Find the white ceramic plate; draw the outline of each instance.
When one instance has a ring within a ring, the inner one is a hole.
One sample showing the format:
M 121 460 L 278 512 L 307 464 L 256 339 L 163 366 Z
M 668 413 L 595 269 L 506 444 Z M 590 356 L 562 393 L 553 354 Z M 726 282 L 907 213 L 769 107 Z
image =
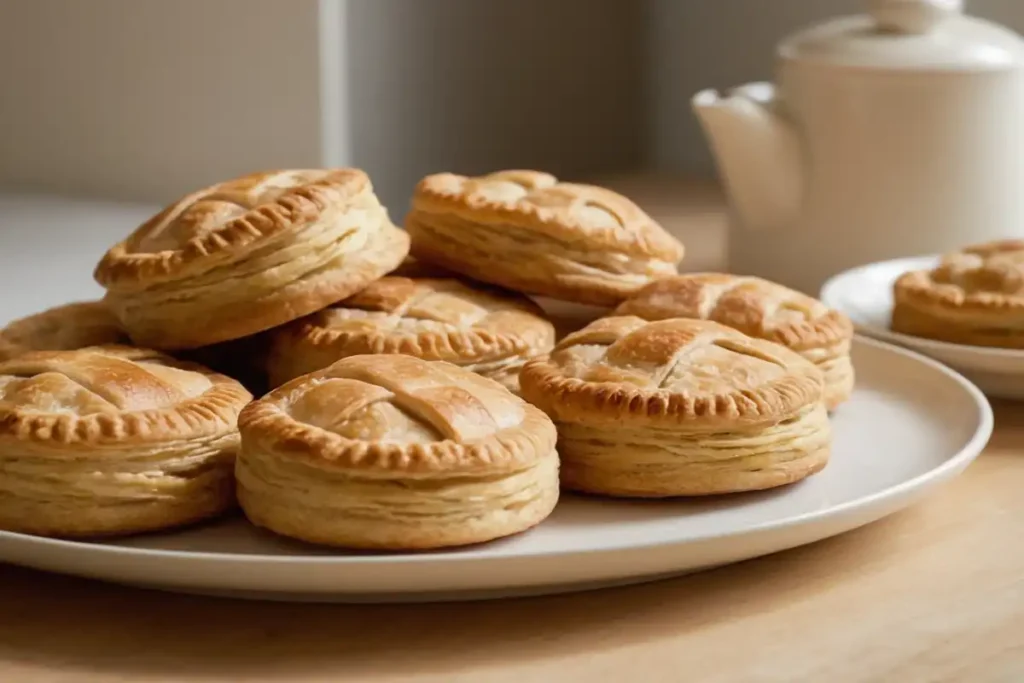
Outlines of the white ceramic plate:
M 1024 399 L 1024 350 L 986 348 L 931 340 L 898 333 L 889 329 L 893 304 L 892 286 L 903 272 L 934 267 L 938 260 L 936 255 L 879 262 L 849 270 L 833 277 L 823 286 L 820 298 L 827 305 L 843 312 L 851 318 L 859 333 L 913 349 L 940 361 L 959 371 L 989 395 L 1014 399 Z
M 985 446 L 992 428 L 992 412 L 982 394 L 966 380 L 937 363 L 891 345 L 857 339 L 853 353 L 859 384 L 853 398 L 834 415 L 835 449 L 829 467 L 807 481 L 771 492 L 688 501 L 632 502 L 565 496 L 550 519 L 530 532 L 498 542 L 459 550 L 417 554 L 341 553 L 282 540 L 256 530 L 237 518 L 190 530 L 105 543 L 68 542 L 0 531 L 0 560 L 43 569 L 123 583 L 183 591 L 290 600 L 377 601 L 474 598 L 547 593 L 646 580 L 742 560 L 816 541 L 869 523 L 906 506 L 963 470 Z

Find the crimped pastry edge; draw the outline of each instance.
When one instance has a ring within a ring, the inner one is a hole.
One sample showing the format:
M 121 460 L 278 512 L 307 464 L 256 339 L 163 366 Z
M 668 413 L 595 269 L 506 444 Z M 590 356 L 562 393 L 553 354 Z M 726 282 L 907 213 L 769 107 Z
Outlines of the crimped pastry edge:
M 128 245 L 145 234 L 168 213 L 181 204 L 200 198 L 209 192 L 209 187 L 182 197 L 139 226 L 129 237 L 110 248 L 94 269 L 94 279 L 105 288 L 146 285 L 187 276 L 195 269 L 218 263 L 258 242 L 265 241 L 298 225 L 314 221 L 325 211 L 339 203 L 373 190 L 371 182 L 365 171 L 353 168 L 340 168 L 321 179 L 288 189 L 273 201 L 266 202 L 201 237 L 192 239 L 182 249 L 151 253 L 129 252 Z M 249 174 L 245 177 L 283 173 L 284 169 Z
M 555 329 L 540 307 L 526 297 L 522 297 L 523 314 L 531 314 L 535 317 L 528 329 L 519 328 L 505 331 L 471 328 L 456 330 L 409 332 L 393 330 L 381 331 L 347 331 L 321 326 L 314 319 L 316 313 L 279 328 L 272 336 L 269 364 L 272 384 L 280 385 L 296 376 L 292 368 L 304 365 L 287 360 L 305 354 L 320 354 L 333 358 L 332 362 L 348 356 L 366 354 L 404 354 L 427 360 L 446 361 L 458 365 L 495 362 L 506 358 L 522 357 L 524 362 L 531 357 L 550 351 L 555 342 Z M 344 301 L 337 305 L 344 309 Z
M 716 429 L 726 425 L 748 425 L 773 422 L 789 418 L 808 405 L 823 400 L 823 379 L 817 367 L 807 362 L 808 374 L 798 371 L 767 383 L 758 391 L 734 391 L 713 396 L 690 396 L 664 389 L 652 390 L 621 382 L 593 382 L 565 376 L 546 358 L 528 362 L 520 373 L 520 395 L 557 421 L 603 424 L 610 418 L 631 425 L 657 425 L 689 423 L 691 429 Z
M 136 360 L 159 359 L 171 366 L 203 374 L 213 385 L 201 395 L 169 407 L 116 414 L 94 414 L 83 416 L 68 414 L 38 413 L 5 408 L 0 403 L 0 445 L 6 440 L 45 442 L 63 445 L 98 446 L 123 446 L 130 441 L 141 445 L 155 442 L 183 440 L 234 431 L 240 411 L 253 397 L 238 381 L 196 364 L 178 360 L 154 351 L 107 344 L 93 349 L 121 351 L 122 357 Z M 13 361 L 20 362 L 32 355 L 26 353 Z M 5 364 L 0 362 L 0 375 L 4 372 Z M 72 450 L 68 457 L 75 457 Z
M 240 414 L 238 424 L 242 439 L 242 450 L 257 448 L 285 458 L 305 459 L 336 468 L 355 470 L 366 476 L 369 472 L 388 478 L 397 472 L 405 476 L 448 476 L 459 473 L 503 472 L 522 468 L 543 457 L 555 448 L 557 437 L 554 425 L 544 413 L 528 403 L 523 403 L 524 419 L 519 425 L 496 432 L 483 439 L 465 444 L 450 440 L 421 444 L 381 443 L 352 440 L 294 419 L 282 411 L 277 402 L 287 397 L 304 383 L 318 380 L 326 369 L 296 378 L 247 405 Z
M 753 334 L 748 330 L 725 321 L 717 321 L 752 336 L 781 344 L 797 352 L 837 345 L 852 339 L 854 332 L 852 321 L 844 314 L 830 307 L 826 314 L 815 319 L 788 323 L 767 331 L 767 334 Z M 758 277 L 714 272 L 698 272 L 669 276 L 668 280 L 695 278 L 708 275 L 733 277 L 744 280 L 759 282 L 771 287 L 786 289 L 783 285 Z M 611 315 L 640 315 L 630 309 L 633 301 L 642 299 L 645 295 L 645 290 L 659 285 L 664 287 L 665 279 L 645 285 L 620 304 Z M 688 316 L 670 316 L 674 317 L 690 317 Z

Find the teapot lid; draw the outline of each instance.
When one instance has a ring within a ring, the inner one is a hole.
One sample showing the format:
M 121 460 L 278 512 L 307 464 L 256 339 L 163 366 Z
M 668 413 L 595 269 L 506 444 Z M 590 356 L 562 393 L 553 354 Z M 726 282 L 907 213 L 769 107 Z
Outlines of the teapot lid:
M 963 15 L 963 0 L 868 0 L 868 14 L 831 20 L 792 35 L 779 44 L 779 54 L 783 59 L 846 66 L 858 66 L 902 70 L 973 71 L 1004 69 L 1024 65 L 1024 39 L 1014 32 L 997 24 Z

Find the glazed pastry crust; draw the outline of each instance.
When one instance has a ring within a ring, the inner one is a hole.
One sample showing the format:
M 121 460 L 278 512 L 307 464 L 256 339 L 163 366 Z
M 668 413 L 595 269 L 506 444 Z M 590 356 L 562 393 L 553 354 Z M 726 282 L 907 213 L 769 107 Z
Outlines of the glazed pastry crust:
M 394 226 L 378 201 L 366 174 L 356 169 L 294 170 L 254 174 L 209 187 L 176 202 L 138 228 L 129 238 L 110 249 L 97 266 L 94 277 L 107 289 L 106 300 L 137 344 L 162 349 L 194 348 L 251 335 L 306 315 L 351 294 L 398 266 L 408 251 L 408 235 Z
M 822 398 L 822 376 L 818 368 L 785 347 L 749 336 L 711 321 L 672 319 L 650 323 L 634 316 L 602 318 L 561 340 L 548 358 L 529 362 L 520 375 L 521 392 L 525 398 L 557 420 L 600 425 L 612 418 L 623 426 L 663 426 L 671 424 L 710 429 L 731 428 L 747 425 L 769 425 L 789 418 Z
M 830 410 L 849 398 L 855 383 L 855 373 L 849 356 L 854 327 L 848 317 L 813 298 L 778 284 L 760 278 L 718 273 L 695 273 L 670 277 L 647 285 L 618 307 L 612 315 L 633 315 L 652 321 L 674 318 L 689 318 L 715 321 L 738 330 L 749 336 L 778 343 L 791 349 L 819 366 L 825 377 L 825 401 Z
M 544 520 L 558 499 L 558 466 L 555 427 L 547 417 L 494 382 L 445 362 L 431 362 L 403 355 L 365 355 L 346 358 L 329 367 L 287 383 L 246 408 L 239 419 L 243 447 L 236 468 L 239 501 L 252 522 L 283 535 L 321 544 L 363 548 L 416 549 L 476 543 L 520 532 Z
M 345 301 L 275 331 L 269 365 L 272 384 L 276 386 L 301 375 L 323 368 L 344 357 L 365 354 L 405 354 L 429 360 L 447 361 L 501 382 L 510 390 L 518 390 L 518 371 L 525 362 L 550 351 L 555 338 L 553 325 L 544 318 L 541 309 L 527 298 L 513 293 L 469 284 L 452 279 L 413 279 L 402 277 L 384 277 Z
M 561 341 L 548 359 L 529 362 L 520 375 L 522 396 L 551 416 L 558 427 L 563 486 L 574 490 L 614 496 L 651 497 L 716 494 L 767 488 L 797 481 L 824 468 L 830 454 L 831 432 L 823 399 L 821 370 L 780 344 L 752 338 L 715 322 L 680 318 L 651 322 L 629 316 L 603 318 Z
M 1024 348 L 1024 240 L 1006 240 L 972 246 L 944 256 L 936 269 L 904 273 L 894 284 L 893 330 L 905 334 L 954 343 L 989 347 Z
M 627 198 L 604 188 L 560 182 L 549 174 L 532 171 L 503 171 L 475 178 L 445 173 L 425 177 L 417 186 L 406 225 L 413 242 L 412 251 L 416 257 L 472 278 L 522 292 L 582 303 L 612 306 L 653 279 L 675 273 L 684 247 Z
M 233 505 L 232 469 L 239 442 L 236 423 L 239 412 L 252 397 L 234 380 L 153 352 L 118 345 L 59 352 L 33 352 L 0 364 L 0 527 L 8 530 L 59 537 L 122 535 L 183 525 L 221 513 Z
M 119 344 L 127 341 L 127 336 L 113 313 L 100 301 L 69 303 L 12 321 L 0 330 L 0 362 L 31 351 L 62 350 L 73 350 L 85 347 L 109 344 Z

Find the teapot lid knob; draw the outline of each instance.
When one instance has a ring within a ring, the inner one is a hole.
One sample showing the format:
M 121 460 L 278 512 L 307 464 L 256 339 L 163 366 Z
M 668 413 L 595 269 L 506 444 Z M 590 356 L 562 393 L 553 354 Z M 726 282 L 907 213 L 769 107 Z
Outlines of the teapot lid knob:
M 963 0 L 869 0 L 869 10 L 881 30 L 890 32 L 906 34 L 920 34 L 927 33 L 940 23 L 954 15 L 960 14 L 963 9 Z

